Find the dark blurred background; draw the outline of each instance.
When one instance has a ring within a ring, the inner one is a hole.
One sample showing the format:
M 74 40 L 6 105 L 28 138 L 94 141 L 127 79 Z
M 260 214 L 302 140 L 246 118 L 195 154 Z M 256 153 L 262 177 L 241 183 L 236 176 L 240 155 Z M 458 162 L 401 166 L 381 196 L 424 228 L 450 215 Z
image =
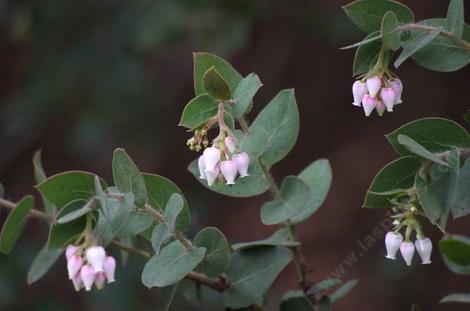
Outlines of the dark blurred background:
M 315 281 L 335 274 L 345 280 L 359 277 L 360 283 L 352 293 L 335 306 L 334 310 L 407 310 L 415 301 L 425 310 L 469 310 L 459 305 L 438 306 L 438 302 L 446 293 L 469 290 L 469 279 L 448 272 L 438 253 L 434 253 L 432 265 L 407 268 L 402 261 L 385 261 L 382 238 L 363 253 L 357 241 L 364 241 L 384 219 L 385 210 L 363 210 L 361 206 L 364 193 L 376 172 L 385 164 L 396 157 L 383 135 L 403 124 L 420 117 L 439 116 L 462 122 L 462 114 L 469 105 L 468 92 L 470 72 L 467 68 L 454 73 L 438 73 L 427 71 L 408 60 L 397 72 L 404 84 L 404 103 L 382 118 L 375 116 L 366 119 L 361 110 L 351 105 L 351 95 L 353 51 L 340 51 L 339 47 L 360 40 L 362 35 L 339 8 L 348 1 L 276 1 L 142 0 L 128 1 L 106 0 L 79 1 L 31 0 L 16 1 L 0 0 L 0 178 L 10 199 L 17 200 L 26 194 L 34 192 L 31 157 L 35 150 L 42 149 L 47 174 L 73 169 L 93 171 L 110 180 L 112 151 L 117 146 L 126 148 L 142 170 L 167 176 L 182 188 L 191 205 L 193 217 L 193 232 L 207 225 L 221 227 L 231 243 L 264 238 L 276 229 L 261 225 L 258 209 L 268 195 L 245 199 L 231 199 L 208 191 L 198 184 L 186 170 L 186 166 L 196 156 L 184 146 L 189 134 L 177 126 L 182 108 L 194 95 L 192 80 L 192 51 L 207 51 L 226 57 L 244 76 L 255 71 L 265 85 L 257 95 L 250 119 L 281 89 L 295 87 L 301 118 L 301 131 L 297 145 L 287 158 L 274 167 L 274 175 L 279 180 L 287 174 L 296 174 L 315 159 L 325 157 L 331 159 L 334 175 L 332 188 L 325 204 L 311 219 L 298 226 L 308 265 L 313 268 L 309 276 Z M 129 266 L 118 270 L 118 282 L 99 292 L 76 294 L 66 276 L 65 262 L 61 259 L 43 279 L 31 286 L 26 286 L 26 275 L 29 264 L 46 239 L 46 225 L 32 219 L 18 246 L 10 256 L 0 255 L 0 310 L 162 310 L 162 294 L 158 289 L 147 290 L 139 281 L 143 260 L 134 259 Z M 447 1 L 405 1 L 415 12 L 418 19 L 446 15 Z M 296 286 L 295 270 L 289 268 L 282 273 L 271 292 L 270 311 L 283 292 Z M 452 222 L 448 231 L 469 235 L 469 218 Z M 426 231 L 436 243 L 441 236 L 437 229 L 429 227 Z M 8 214 L 1 210 L 0 221 Z M 181 311 L 190 308 L 182 304 Z

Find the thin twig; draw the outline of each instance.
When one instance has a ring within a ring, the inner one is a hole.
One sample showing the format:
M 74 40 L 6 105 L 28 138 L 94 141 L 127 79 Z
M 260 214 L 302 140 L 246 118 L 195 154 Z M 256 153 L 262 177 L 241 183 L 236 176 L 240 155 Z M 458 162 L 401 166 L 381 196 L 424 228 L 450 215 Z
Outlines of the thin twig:
M 452 33 L 443 29 L 431 26 L 414 23 L 408 23 L 410 24 L 405 24 L 398 27 L 397 30 L 404 31 L 412 30 L 419 31 L 430 32 L 439 31 L 439 35 L 441 35 L 452 39 L 464 48 L 465 50 L 470 51 L 470 43 L 460 38 L 455 37 Z
M 242 116 L 238 118 L 237 119 L 237 120 L 244 134 L 247 135 L 249 134 L 249 126 L 247 120 Z
M 54 217 L 46 213 L 35 209 L 31 209 L 28 213 L 28 217 L 40 218 L 48 221 L 52 221 Z M 0 206 L 2 206 L 9 209 L 15 209 L 17 205 L 17 204 L 14 203 L 10 201 L 0 198 Z

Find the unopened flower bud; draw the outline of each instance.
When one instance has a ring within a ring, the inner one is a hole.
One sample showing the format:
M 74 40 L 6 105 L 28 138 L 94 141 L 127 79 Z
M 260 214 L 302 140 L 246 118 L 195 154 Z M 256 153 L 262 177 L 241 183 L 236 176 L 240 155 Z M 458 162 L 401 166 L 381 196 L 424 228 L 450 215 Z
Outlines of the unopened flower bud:
M 220 170 L 226 181 L 226 185 L 231 185 L 235 183 L 235 179 L 238 171 L 238 168 L 236 160 L 225 160 L 227 161 L 222 161 L 220 165 Z
M 96 274 L 95 270 L 92 265 L 87 264 L 82 267 L 80 271 L 80 276 L 81 278 L 86 291 L 90 291 L 95 280 L 95 276 Z
M 230 153 L 234 153 L 236 149 L 236 142 L 234 137 L 232 136 L 227 136 L 224 141 L 225 145 Z
M 95 284 L 97 288 L 98 289 L 100 290 L 104 288 L 105 283 L 106 279 L 105 273 L 103 272 L 97 272 L 95 278 Z
M 431 264 L 431 259 L 430 261 L 433 246 L 431 240 L 428 238 L 424 238 L 422 239 L 418 238 L 415 242 L 416 249 L 422 261 L 422 264 Z
M 390 81 L 389 82 L 390 86 L 392 87 L 396 94 L 396 100 L 395 104 L 399 104 L 402 103 L 402 99 L 401 98 L 403 89 L 403 85 L 401 81 L 401 80 L 397 78 Z
M 392 112 L 393 110 L 393 106 L 395 105 L 396 101 L 396 94 L 395 90 L 391 87 L 387 87 L 389 88 L 382 88 L 380 92 L 380 95 L 382 100 L 386 107 L 388 112 Z
M 214 170 L 207 170 L 205 171 L 206 175 L 206 179 L 207 179 L 208 186 L 212 186 L 217 178 L 219 174 L 220 171 L 219 166 L 216 166 Z
M 377 104 L 377 102 L 376 98 L 368 94 L 365 94 L 362 99 L 362 104 L 365 114 L 367 117 L 370 116 L 370 115 L 375 108 Z
M 373 97 L 375 97 L 378 93 L 380 89 L 381 85 L 381 80 L 378 76 L 375 76 L 371 77 L 366 80 L 366 84 L 369 94 Z
M 353 99 L 353 103 L 351 103 L 355 106 L 361 106 L 362 97 L 368 92 L 367 87 L 365 83 L 358 80 L 354 82 L 352 87 Z
M 104 265 L 104 272 L 108 283 L 111 283 L 115 281 L 115 276 L 116 262 L 114 258 L 115 257 L 109 256 L 105 258 Z
M 419 210 L 414 206 L 412 206 L 410 209 L 412 213 L 415 213 Z
M 79 272 L 83 265 L 83 261 L 82 257 L 75 255 L 74 255 L 70 257 L 67 262 L 67 267 L 69 279 L 73 279 L 77 274 Z
M 88 248 L 86 252 L 86 257 L 88 261 L 93 267 L 96 273 L 97 272 L 102 272 L 103 270 L 104 258 L 105 260 L 106 254 L 104 248 L 100 246 L 93 246 L 89 248 Z
M 250 161 L 248 154 L 245 152 L 241 152 L 241 153 L 234 155 L 233 159 L 236 161 L 237 165 L 238 171 L 241 177 L 244 177 L 249 175 L 248 173 L 248 169 Z
M 206 170 L 213 171 L 214 171 L 219 161 L 221 156 L 221 152 L 220 149 L 213 147 L 209 147 L 205 149 L 203 153 L 204 157 Z
M 403 236 L 399 233 L 398 233 L 391 231 L 386 234 L 385 238 L 385 242 L 387 253 L 385 257 L 389 259 L 395 260 L 396 259 L 396 255 L 398 251 L 399 250 L 403 240 Z
M 80 291 L 80 290 L 83 285 L 80 272 L 79 274 L 78 272 L 72 279 L 72 281 L 74 288 L 77 292 Z
M 377 100 L 376 108 L 375 108 L 379 116 L 382 117 L 386 109 L 386 108 L 384 104 L 381 100 Z
M 414 244 L 410 242 L 402 242 L 400 246 L 400 251 L 402 256 L 405 261 L 407 266 L 411 266 L 413 257 L 415 250 Z
M 198 167 L 200 175 L 199 178 L 204 180 L 206 179 L 206 175 L 205 170 L 206 172 L 206 166 L 205 162 L 204 155 L 201 155 L 198 160 Z
M 392 224 L 395 226 L 401 225 L 399 224 L 401 223 L 400 220 L 396 219 L 395 219 Z
M 74 255 L 75 255 L 78 249 L 79 248 L 74 245 L 70 244 L 69 244 L 66 249 L 65 253 L 67 260 Z

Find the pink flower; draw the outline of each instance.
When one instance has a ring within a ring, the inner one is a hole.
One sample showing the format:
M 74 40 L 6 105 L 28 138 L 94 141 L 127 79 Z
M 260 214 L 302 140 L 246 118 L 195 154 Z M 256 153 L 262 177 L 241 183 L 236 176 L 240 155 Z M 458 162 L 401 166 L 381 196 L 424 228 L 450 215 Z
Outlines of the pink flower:
M 382 117 L 386 109 L 386 108 L 384 104 L 381 100 L 377 100 L 376 108 L 375 108 L 379 116 Z
M 204 155 L 201 155 L 198 160 L 198 167 L 200 175 L 199 178 L 205 180 L 206 178 L 206 172 L 205 174 L 206 167 L 204 157 Z
M 398 233 L 391 231 L 386 234 L 385 238 L 385 242 L 387 253 L 386 258 L 394 260 L 396 259 L 396 255 L 398 251 L 400 248 L 400 246 L 403 241 L 403 236 L 399 233 Z
M 82 267 L 80 271 L 80 276 L 86 291 L 90 291 L 95 280 L 96 276 L 96 274 L 95 270 L 92 265 L 87 264 Z
M 220 170 L 218 165 L 213 169 L 215 170 L 207 170 L 205 171 L 206 175 L 206 179 L 207 179 L 208 186 L 212 186 L 217 178 L 219 174 Z
M 105 258 L 104 265 L 104 272 L 108 283 L 111 283 L 115 281 L 115 276 L 116 262 L 114 258 L 115 257 L 109 256 Z
M 414 244 L 410 242 L 403 242 L 400 246 L 400 251 L 402 256 L 405 261 L 407 266 L 411 266 L 412 262 L 412 260 L 415 250 Z
M 419 255 L 422 260 L 422 264 L 430 264 L 432 260 L 430 260 L 433 247 L 431 240 L 428 238 L 424 238 L 422 239 L 418 238 L 415 242 L 415 246 L 417 251 Z
M 248 169 L 250 161 L 248 154 L 245 152 L 241 152 L 241 153 L 234 155 L 233 159 L 236 161 L 237 165 L 238 171 L 241 177 L 244 177 L 249 175 L 248 173 Z
M 72 281 L 74 288 L 77 292 L 80 291 L 80 290 L 83 285 L 80 272 L 79 274 L 78 272 L 72 279 Z
M 388 112 L 392 112 L 393 110 L 393 106 L 395 105 L 397 96 L 395 90 L 391 87 L 387 87 L 389 88 L 382 88 L 380 92 L 380 95 L 382 100 L 386 107 Z
M 72 280 L 77 274 L 79 272 L 83 265 L 83 261 L 82 257 L 76 255 L 72 255 L 68 260 L 67 263 L 67 267 L 69 279 L 71 279 Z
M 238 171 L 237 162 L 234 160 L 225 160 L 227 161 L 222 161 L 220 165 L 220 169 L 223 176 L 225 177 L 227 185 L 231 185 L 235 183 L 235 179 Z
M 366 80 L 366 84 L 369 94 L 373 97 L 375 97 L 378 93 L 381 87 L 381 83 L 382 83 L 381 79 L 377 76 L 372 76 L 374 77 L 371 77 Z
M 390 86 L 392 87 L 396 94 L 396 100 L 395 104 L 399 104 L 402 103 L 402 99 L 401 98 L 403 89 L 403 85 L 400 79 L 397 78 L 390 81 L 389 82 Z
M 105 284 L 106 278 L 106 277 L 104 272 L 97 272 L 95 278 L 95 284 L 98 290 L 99 290 L 103 289 Z
M 368 91 L 365 83 L 358 80 L 354 82 L 352 87 L 353 99 L 353 103 L 351 103 L 355 106 L 361 106 L 361 102 L 363 95 L 367 94 Z
M 219 161 L 221 156 L 221 152 L 218 148 L 212 147 L 208 147 L 203 152 L 206 170 L 213 171 L 214 171 Z
M 372 112 L 376 106 L 377 104 L 376 98 L 368 94 L 365 94 L 362 99 L 362 105 L 366 116 L 369 117 Z
M 234 137 L 232 136 L 227 136 L 224 141 L 225 145 L 230 153 L 234 153 L 236 149 L 236 142 Z
M 78 249 L 79 248 L 71 244 L 69 244 L 66 249 L 65 253 L 67 260 L 74 255 L 75 255 Z
M 91 246 L 93 247 L 89 247 L 86 251 L 86 257 L 88 261 L 93 267 L 96 273 L 97 272 L 102 272 L 103 270 L 103 265 L 106 254 L 104 248 L 100 246 Z

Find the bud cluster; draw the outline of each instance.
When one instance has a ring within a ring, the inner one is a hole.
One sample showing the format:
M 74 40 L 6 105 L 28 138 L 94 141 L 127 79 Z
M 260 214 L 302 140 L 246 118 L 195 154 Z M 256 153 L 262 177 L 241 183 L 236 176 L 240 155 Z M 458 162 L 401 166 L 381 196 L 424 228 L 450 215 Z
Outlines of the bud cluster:
M 410 207 L 395 207 L 393 211 L 398 211 L 400 208 L 405 210 L 391 217 L 395 219 L 393 223 L 395 227 L 393 231 L 388 232 L 385 237 L 385 244 L 387 252 L 385 257 L 389 259 L 395 260 L 397 252 L 399 250 L 407 266 L 411 266 L 413 257 L 416 250 L 423 263 L 422 264 L 431 264 L 431 255 L 433 246 L 431 240 L 427 237 L 425 237 L 420 224 L 414 216 L 420 213 L 414 205 Z M 416 238 L 415 243 L 411 242 L 411 235 L 413 231 L 416 231 Z M 406 227 L 405 239 L 399 231 Z
M 401 97 L 403 88 L 402 82 L 397 78 L 390 79 L 380 76 L 375 75 L 367 78 L 364 80 L 358 80 L 354 82 L 352 87 L 353 99 L 353 105 L 360 107 L 362 106 L 367 117 L 371 114 L 374 109 L 376 110 L 379 116 L 383 115 L 385 111 L 392 112 L 395 105 L 402 103 Z
M 245 152 L 237 152 L 236 139 L 232 136 L 227 136 L 224 140 L 216 141 L 212 147 L 206 148 L 198 160 L 198 166 L 201 179 L 206 180 L 209 186 L 212 186 L 216 180 L 221 182 L 225 181 L 226 185 L 232 185 L 234 184 L 238 174 L 242 177 L 248 176 L 248 168 L 250 160 L 248 154 Z
M 207 132 L 204 128 L 200 130 L 195 130 L 194 135 L 194 136 L 189 139 L 188 138 L 187 145 L 190 150 L 198 152 L 203 148 L 206 148 L 209 144 L 209 142 L 207 136 Z
M 80 291 L 83 286 L 87 292 L 92 289 L 93 284 L 95 284 L 98 290 L 104 288 L 106 282 L 111 283 L 115 281 L 115 276 L 116 262 L 113 256 L 107 256 L 103 246 L 92 246 L 86 249 L 81 248 L 71 244 L 67 246 L 65 254 L 66 253 L 68 276 L 72 282 L 76 291 Z

